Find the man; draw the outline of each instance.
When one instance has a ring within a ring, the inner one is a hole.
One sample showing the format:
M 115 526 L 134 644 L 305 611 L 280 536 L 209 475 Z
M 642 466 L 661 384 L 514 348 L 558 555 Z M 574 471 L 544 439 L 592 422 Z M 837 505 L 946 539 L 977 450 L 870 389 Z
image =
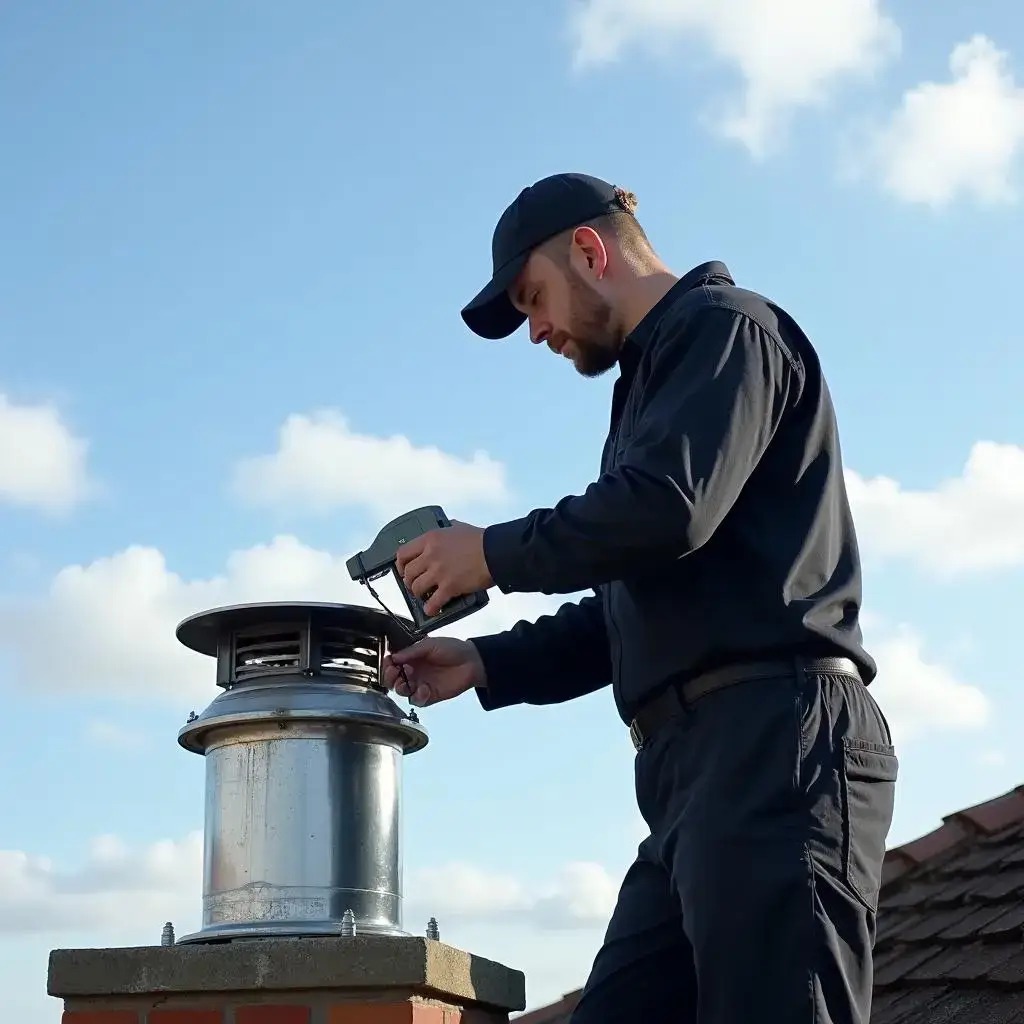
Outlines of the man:
M 500 218 L 493 237 L 493 278 L 462 312 L 468 327 L 485 338 L 504 338 L 528 322 L 531 339 L 570 360 L 584 377 L 619 368 L 600 476 L 583 494 L 485 530 L 461 524 L 417 538 L 399 552 L 399 571 L 431 615 L 454 596 L 496 586 L 501 592 L 596 593 L 537 621 L 469 641 L 432 637 L 386 660 L 385 682 L 423 706 L 475 689 L 484 708 L 566 701 L 611 683 L 618 711 L 635 743 L 636 800 L 651 832 L 630 869 L 573 1022 L 679 1022 L 708 1024 L 868 1024 L 871 1000 L 873 940 L 882 862 L 893 810 L 897 762 L 888 726 L 867 689 L 877 670 L 860 639 L 861 573 L 832 404 L 814 349 L 792 317 L 771 301 L 735 286 L 724 264 L 709 262 L 678 278 L 660 260 L 637 221 L 633 194 L 586 175 L 559 174 L 526 188 Z

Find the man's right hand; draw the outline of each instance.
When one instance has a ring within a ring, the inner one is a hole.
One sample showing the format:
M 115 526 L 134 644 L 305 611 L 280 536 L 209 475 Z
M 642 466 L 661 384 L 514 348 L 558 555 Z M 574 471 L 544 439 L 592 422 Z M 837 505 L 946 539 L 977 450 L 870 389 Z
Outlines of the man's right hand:
M 471 642 L 452 638 L 427 638 L 385 657 L 383 664 L 385 686 L 410 700 L 413 705 L 423 707 L 456 697 L 474 687 L 486 685 L 486 671 L 477 649 Z M 408 682 L 404 681 L 400 667 L 404 669 Z

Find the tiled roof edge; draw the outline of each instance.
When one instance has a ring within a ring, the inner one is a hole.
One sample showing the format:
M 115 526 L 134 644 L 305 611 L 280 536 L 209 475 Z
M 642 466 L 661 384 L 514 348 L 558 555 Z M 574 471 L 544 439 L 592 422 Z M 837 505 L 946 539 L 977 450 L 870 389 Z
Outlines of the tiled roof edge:
M 511 1019 L 516 1024 L 561 1024 L 568 1021 L 579 1000 L 583 989 L 577 989 L 565 994 L 558 1002 L 546 1005 L 524 1013 Z
M 971 838 L 995 833 L 1008 826 L 1024 821 L 1024 784 L 996 797 L 945 816 L 941 826 L 922 836 L 887 851 L 884 862 L 882 884 L 884 889 L 916 867 L 940 857 Z

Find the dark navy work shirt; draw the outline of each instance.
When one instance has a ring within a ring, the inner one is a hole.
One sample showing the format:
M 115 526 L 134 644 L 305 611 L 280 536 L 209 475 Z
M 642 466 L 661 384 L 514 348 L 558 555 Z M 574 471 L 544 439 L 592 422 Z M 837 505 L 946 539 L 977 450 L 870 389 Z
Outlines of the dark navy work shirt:
M 487 686 L 477 691 L 484 708 L 562 702 L 611 684 L 620 716 L 628 723 L 642 703 L 665 685 L 729 663 L 772 657 L 844 655 L 855 659 L 868 683 L 877 669 L 861 645 L 861 567 L 845 485 L 835 413 L 814 348 L 794 320 L 773 302 L 736 286 L 724 264 L 710 261 L 682 277 L 629 335 L 621 351 L 600 475 L 582 494 L 484 531 L 484 550 L 490 572 L 500 591 L 569 594 L 593 589 L 594 595 L 495 635 L 474 638 L 487 670 Z

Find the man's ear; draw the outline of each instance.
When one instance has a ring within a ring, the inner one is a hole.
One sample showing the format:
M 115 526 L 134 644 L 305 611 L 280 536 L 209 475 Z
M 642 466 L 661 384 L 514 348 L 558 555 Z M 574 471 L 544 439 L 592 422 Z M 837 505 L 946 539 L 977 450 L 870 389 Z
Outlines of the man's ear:
M 580 226 L 573 232 L 571 252 L 571 257 L 578 263 L 578 268 L 596 279 L 601 279 L 606 272 L 609 260 L 609 255 L 603 239 L 597 231 L 588 226 Z

